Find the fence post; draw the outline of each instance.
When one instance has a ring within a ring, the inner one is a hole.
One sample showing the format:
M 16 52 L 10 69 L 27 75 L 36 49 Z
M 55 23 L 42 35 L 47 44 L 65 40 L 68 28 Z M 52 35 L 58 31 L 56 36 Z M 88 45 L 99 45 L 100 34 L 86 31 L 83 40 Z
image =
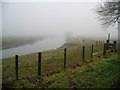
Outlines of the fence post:
M 16 80 L 18 80 L 18 55 L 15 55 L 15 64 L 16 76 Z
M 66 47 L 64 50 L 64 68 L 66 68 Z
M 109 40 L 106 40 L 106 50 L 110 49 L 109 48 Z
M 82 60 L 84 63 L 85 53 L 85 46 L 83 46 L 83 53 Z
M 106 54 L 106 44 L 104 44 L 103 52 L 103 56 L 107 55 Z
M 116 46 L 116 42 L 115 40 L 113 46 L 115 53 L 117 51 Z
M 40 78 L 41 74 L 41 54 L 43 53 L 39 52 L 38 53 L 38 80 Z
M 91 53 L 91 61 L 93 58 L 93 46 L 92 44 Z

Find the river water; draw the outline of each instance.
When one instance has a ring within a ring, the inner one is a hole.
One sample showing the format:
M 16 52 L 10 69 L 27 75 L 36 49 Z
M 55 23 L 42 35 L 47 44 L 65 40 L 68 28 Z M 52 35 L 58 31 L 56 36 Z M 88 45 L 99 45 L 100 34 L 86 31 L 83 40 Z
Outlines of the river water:
M 58 48 L 65 43 L 65 40 L 64 35 L 56 35 L 51 37 L 50 37 L 42 40 L 34 43 L 35 44 L 28 44 L 26 45 L 13 48 L 7 49 L 0 51 L 0 56 L 1 54 L 0 58 L 3 58 L 12 57 L 16 55 L 21 55 L 37 52 L 44 51 Z

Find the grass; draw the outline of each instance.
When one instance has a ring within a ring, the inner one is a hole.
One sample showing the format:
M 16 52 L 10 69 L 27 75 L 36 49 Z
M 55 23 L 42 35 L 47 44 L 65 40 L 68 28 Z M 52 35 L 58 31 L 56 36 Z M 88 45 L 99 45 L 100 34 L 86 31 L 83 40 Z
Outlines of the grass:
M 52 87 L 58 88 L 62 87 L 67 88 L 67 87 L 76 88 L 111 88 L 115 87 L 114 84 L 115 83 L 119 80 L 118 74 L 119 76 L 120 72 L 117 71 L 120 70 L 120 67 L 117 66 L 120 64 L 120 62 L 116 56 L 112 56 L 111 60 L 110 58 L 106 59 L 97 59 L 102 61 L 96 61 L 92 63 L 86 64 L 81 67 L 79 67 L 75 69 L 67 69 L 65 73 L 64 72 L 64 77 L 60 78 L 48 87 L 50 87 L 54 88 Z
M 104 87 L 111 87 L 112 84 L 118 81 L 118 79 L 117 74 L 118 76 L 117 70 L 120 68 L 117 66 L 119 62 L 120 64 L 119 60 L 116 59 L 117 55 L 115 54 L 110 54 L 109 58 L 105 59 L 103 57 L 99 58 L 97 57 L 99 56 L 94 56 L 94 60 L 92 63 L 90 60 L 90 54 L 91 48 L 90 46 L 86 46 L 86 52 L 85 57 L 86 62 L 82 63 L 82 47 L 76 47 L 68 48 L 67 51 L 67 66 L 65 70 L 63 67 L 63 59 L 64 61 L 63 52 L 65 52 L 61 49 L 47 51 L 42 53 L 42 78 L 40 79 L 39 80 L 37 76 L 38 62 L 37 57 L 37 53 L 30 54 L 28 55 L 24 55 L 19 57 L 19 80 L 15 80 L 15 62 L 14 57 L 3 59 L 2 62 L 3 87 L 5 88 L 9 87 L 10 88 L 33 88 L 50 87 L 54 88 L 54 87 L 58 88 L 56 87 L 78 87 L 82 88 L 87 87 L 99 87 L 97 88 Z M 100 47 L 95 46 L 97 47 L 94 47 L 94 52 L 97 52 L 102 50 L 102 47 L 98 46 Z

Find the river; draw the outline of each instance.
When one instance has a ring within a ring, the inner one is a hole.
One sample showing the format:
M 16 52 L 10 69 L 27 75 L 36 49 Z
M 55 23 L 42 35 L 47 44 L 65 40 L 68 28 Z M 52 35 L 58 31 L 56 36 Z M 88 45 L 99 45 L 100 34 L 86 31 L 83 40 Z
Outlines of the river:
M 3 58 L 12 57 L 16 55 L 21 55 L 37 52 L 44 51 L 58 48 L 65 43 L 65 40 L 64 35 L 57 35 L 50 37 L 42 40 L 34 43 L 35 44 L 28 44 L 26 45 L 13 48 L 11 48 L 3 50 L 0 51 L 0 56 L 1 54 L 0 58 Z

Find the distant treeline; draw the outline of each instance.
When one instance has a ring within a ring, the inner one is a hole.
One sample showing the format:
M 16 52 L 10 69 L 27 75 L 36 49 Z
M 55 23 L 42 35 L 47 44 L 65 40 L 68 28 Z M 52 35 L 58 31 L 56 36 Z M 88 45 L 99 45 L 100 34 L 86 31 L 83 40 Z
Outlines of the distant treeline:
M 2 40 L 2 49 L 7 49 L 16 47 L 21 46 L 28 44 L 32 44 L 36 42 L 37 41 L 43 40 L 43 37 L 3 37 Z M 1 49 L 1 48 L 0 47 L 0 49 Z

